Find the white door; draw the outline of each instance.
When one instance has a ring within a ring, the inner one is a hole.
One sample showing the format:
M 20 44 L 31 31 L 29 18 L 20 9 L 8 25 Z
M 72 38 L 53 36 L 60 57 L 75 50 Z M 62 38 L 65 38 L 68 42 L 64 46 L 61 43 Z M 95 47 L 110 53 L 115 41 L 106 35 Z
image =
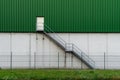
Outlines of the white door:
M 36 26 L 37 28 L 36 27 L 37 31 L 44 31 L 44 17 L 37 17 L 37 22 Z

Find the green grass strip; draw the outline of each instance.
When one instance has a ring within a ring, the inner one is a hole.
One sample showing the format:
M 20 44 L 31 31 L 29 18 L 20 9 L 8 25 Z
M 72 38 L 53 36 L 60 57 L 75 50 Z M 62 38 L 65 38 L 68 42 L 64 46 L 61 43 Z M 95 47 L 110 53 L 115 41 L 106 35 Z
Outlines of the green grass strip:
M 45 70 L 46 69 L 32 70 L 19 70 L 15 69 L 17 70 L 0 70 L 0 80 L 120 80 L 120 70 L 66 70 L 62 69 L 64 70 L 49 69 Z

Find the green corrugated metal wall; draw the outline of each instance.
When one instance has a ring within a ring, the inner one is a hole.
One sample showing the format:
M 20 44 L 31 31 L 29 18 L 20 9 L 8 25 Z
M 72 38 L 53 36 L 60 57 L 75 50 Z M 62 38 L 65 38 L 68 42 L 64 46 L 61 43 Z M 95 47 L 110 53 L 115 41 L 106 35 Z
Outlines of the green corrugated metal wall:
M 55 32 L 120 32 L 120 0 L 0 0 L 0 32 L 35 32 L 36 30 L 36 16 L 44 16 L 45 18 L 45 23 L 51 27 Z

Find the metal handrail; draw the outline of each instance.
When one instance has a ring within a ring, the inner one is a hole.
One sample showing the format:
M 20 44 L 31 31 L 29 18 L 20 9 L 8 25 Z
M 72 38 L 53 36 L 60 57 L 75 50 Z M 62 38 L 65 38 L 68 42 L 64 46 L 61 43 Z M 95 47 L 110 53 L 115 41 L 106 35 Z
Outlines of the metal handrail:
M 44 25 L 47 27 L 45 28 L 51 29 L 49 30 L 53 32 L 51 33 L 53 33 L 57 36 L 63 41 L 66 43 L 66 41 L 64 41 L 61 37 L 56 34 L 55 33 L 51 28 L 49 28 L 49 25 L 48 27 L 45 23 Z
M 58 41 L 62 42 L 64 49 L 65 47 L 66 42 L 59 36 L 56 34 L 55 33 L 50 27 L 49 29 L 49 26 L 45 24 L 44 24 L 46 28 L 46 29 L 48 32 L 52 32 L 54 38 L 55 36 L 55 39 L 60 40 Z M 49 35 L 50 35 L 50 34 L 49 33 Z
M 89 56 L 84 53 L 86 52 L 84 52 L 75 45 L 73 43 L 73 48 L 74 48 L 79 51 L 83 54 L 83 52 L 85 56 L 94 62 L 96 62 L 92 60 Z
M 76 46 L 77 45 L 72 44 L 72 49 L 73 47 L 72 51 L 76 53 L 77 55 L 83 59 L 85 60 L 83 61 L 85 61 L 90 65 L 95 67 L 95 61 L 94 61 L 80 49 Z M 53 38 L 55 39 L 53 40 L 55 40 L 60 44 L 66 49 L 66 44 L 69 44 L 65 41 L 58 35 L 50 28 L 49 27 L 48 25 L 44 24 L 46 31 L 52 33 L 54 35 L 47 34 L 50 36 Z M 45 33 L 46 33 L 46 32 L 45 31 Z M 52 36 L 53 36 L 54 37 L 52 37 Z

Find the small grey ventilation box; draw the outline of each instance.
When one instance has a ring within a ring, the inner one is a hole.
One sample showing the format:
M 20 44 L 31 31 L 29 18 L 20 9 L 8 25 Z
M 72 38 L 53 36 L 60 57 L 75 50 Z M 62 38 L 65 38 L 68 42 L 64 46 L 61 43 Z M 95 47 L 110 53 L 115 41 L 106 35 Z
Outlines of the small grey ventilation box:
M 43 32 L 44 30 L 44 17 L 37 17 L 36 26 L 36 31 L 39 32 Z

